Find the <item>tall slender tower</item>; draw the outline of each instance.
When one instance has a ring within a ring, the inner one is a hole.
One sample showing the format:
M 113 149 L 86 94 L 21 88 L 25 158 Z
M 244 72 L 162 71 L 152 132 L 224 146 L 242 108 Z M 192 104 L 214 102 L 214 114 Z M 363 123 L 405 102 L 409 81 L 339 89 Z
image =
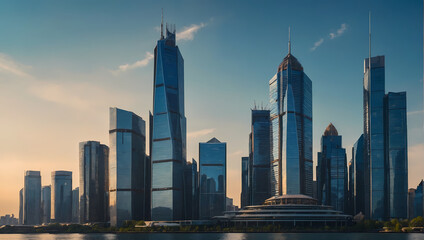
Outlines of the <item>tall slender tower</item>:
M 277 73 L 269 82 L 270 92 L 270 109 L 272 149 L 271 156 L 271 195 L 296 194 L 304 194 L 312 196 L 312 179 L 313 175 L 312 148 L 312 82 L 304 72 L 302 66 L 299 62 L 291 53 L 291 42 L 289 37 L 289 50 L 287 55 L 279 66 Z
M 153 113 L 150 133 L 152 137 L 151 141 L 152 181 L 152 220 L 180 220 L 184 218 L 184 167 L 186 164 L 186 119 L 184 113 L 184 61 L 182 56 L 176 43 L 175 27 L 171 28 L 166 25 L 166 36 L 163 35 L 163 30 L 161 30 L 161 36 L 154 51 L 155 61 L 154 67 L 153 104 Z

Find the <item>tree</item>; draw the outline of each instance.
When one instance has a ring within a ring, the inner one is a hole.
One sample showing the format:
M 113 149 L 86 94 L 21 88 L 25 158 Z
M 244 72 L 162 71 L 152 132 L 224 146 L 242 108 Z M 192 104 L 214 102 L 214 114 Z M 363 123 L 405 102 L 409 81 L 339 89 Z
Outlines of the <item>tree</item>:
M 424 221 L 423 217 L 419 216 L 415 218 L 410 221 L 410 227 L 424 227 Z

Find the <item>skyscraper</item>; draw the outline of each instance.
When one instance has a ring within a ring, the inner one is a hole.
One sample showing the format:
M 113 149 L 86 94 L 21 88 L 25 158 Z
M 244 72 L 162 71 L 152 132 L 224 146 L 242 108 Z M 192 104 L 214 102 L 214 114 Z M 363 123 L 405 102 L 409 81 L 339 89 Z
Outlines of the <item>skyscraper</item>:
M 42 223 L 46 224 L 50 223 L 51 215 L 51 187 L 50 185 L 48 186 L 43 186 L 42 189 L 41 201 L 42 211 Z
M 199 168 L 200 184 L 199 211 L 200 219 L 208 219 L 212 217 L 222 215 L 226 208 L 226 173 L 227 159 L 226 155 L 227 151 L 227 147 L 225 142 L 220 142 L 217 138 L 213 138 L 205 143 L 199 143 Z
M 23 224 L 28 225 L 36 225 L 41 224 L 42 219 L 41 216 L 41 177 L 39 171 L 26 171 L 24 180 L 23 201 L 24 201 L 23 206 L 23 220 L 24 218 Z
M 302 66 L 299 62 L 291 53 L 290 44 L 289 39 L 289 51 L 287 55 L 279 66 L 276 75 L 269 81 L 270 93 L 270 100 L 271 112 L 270 117 L 272 126 L 271 179 L 271 195 L 296 194 L 304 194 L 312 196 L 312 179 L 313 175 L 312 148 L 312 82 L 304 72 Z
M 408 180 L 408 160 L 407 151 L 408 147 L 407 142 L 407 129 L 406 92 L 401 92 L 397 93 L 389 92 L 385 97 L 384 107 L 385 119 L 385 146 L 386 150 L 385 155 L 387 159 L 387 170 L 386 174 L 387 178 L 386 185 L 387 183 L 388 211 L 388 218 L 407 219 Z
M 250 205 L 249 197 L 248 178 L 248 173 L 249 157 L 242 157 L 241 160 L 241 199 L 240 197 L 241 208 Z
M 366 178 L 365 173 L 367 172 L 366 167 L 364 160 L 364 137 L 363 133 L 355 143 L 352 149 L 353 174 L 353 216 L 359 213 L 366 214 L 366 208 L 365 206 L 368 201 L 365 197 L 367 195 L 365 191 L 366 191 L 365 180 Z
M 270 159 L 271 161 L 270 152 L 270 132 L 271 128 L 270 119 L 270 110 L 261 110 L 253 109 L 251 113 L 251 131 L 249 145 L 249 168 L 248 175 L 249 197 L 249 204 L 254 205 L 260 205 L 264 203 L 264 201 L 270 197 Z
M 20 226 L 21 225 L 23 224 L 23 211 L 24 213 L 23 206 L 23 187 L 19 192 L 19 218 L 18 222 Z
M 198 176 L 197 163 L 194 158 L 193 160 L 192 158 L 192 162 L 187 162 L 184 172 L 185 176 L 184 175 L 185 185 L 184 189 L 185 193 L 185 201 L 184 199 L 185 207 L 185 219 L 190 220 L 194 220 L 198 219 L 199 202 L 198 191 Z
M 408 191 L 408 219 L 410 220 L 414 218 L 415 211 L 414 210 L 415 191 L 417 189 L 411 188 Z
M 79 223 L 80 218 L 79 215 L 80 210 L 79 207 L 79 187 L 76 187 L 72 192 L 72 222 L 75 223 Z
M 424 188 L 424 181 L 422 180 L 421 180 L 415 191 L 414 200 L 414 218 L 420 216 L 424 217 L 424 196 L 423 192 Z
M 344 148 L 342 148 L 342 137 L 338 133 L 334 125 L 330 123 L 326 129 L 321 139 L 321 152 L 318 153 L 317 178 L 318 184 L 318 201 L 322 204 L 332 206 L 337 210 L 345 212 L 347 207 L 347 187 L 348 189 L 347 177 L 346 152 Z
M 80 181 L 79 186 L 81 186 L 81 190 L 79 191 L 80 197 L 79 211 L 80 223 L 101 222 L 107 222 L 109 213 L 109 148 L 97 141 L 88 141 L 79 143 L 79 161 Z
M 151 128 L 152 142 L 151 160 L 152 164 L 152 220 L 180 220 L 184 218 L 184 194 L 183 189 L 184 181 L 183 170 L 186 163 L 186 119 L 184 113 L 184 61 L 175 40 L 176 40 L 175 29 L 166 28 L 166 38 L 163 34 L 163 24 L 161 24 L 161 38 L 157 41 L 157 45 L 154 51 L 155 61 L 154 65 L 153 106 L 153 123 Z
M 111 226 L 122 226 L 125 220 L 145 220 L 148 213 L 149 209 L 145 209 L 146 203 L 146 191 L 145 178 L 146 174 L 150 171 L 150 166 L 147 165 L 145 150 L 146 146 L 145 133 L 145 122 L 142 118 L 131 112 L 116 108 L 110 108 L 110 117 L 109 144 L 110 148 L 109 157 L 109 185 L 110 207 L 110 220 Z
M 365 59 L 364 64 L 364 128 L 365 160 L 367 168 L 365 188 L 367 196 L 364 197 L 369 200 L 369 204 L 366 204 L 366 210 L 367 214 L 371 219 L 382 220 L 386 218 L 385 185 L 385 165 L 384 132 L 384 110 L 383 112 L 385 89 L 385 60 L 384 55 Z
M 72 223 L 72 172 L 68 171 L 54 171 L 51 175 L 51 181 L 52 185 L 51 190 L 51 221 L 58 223 Z

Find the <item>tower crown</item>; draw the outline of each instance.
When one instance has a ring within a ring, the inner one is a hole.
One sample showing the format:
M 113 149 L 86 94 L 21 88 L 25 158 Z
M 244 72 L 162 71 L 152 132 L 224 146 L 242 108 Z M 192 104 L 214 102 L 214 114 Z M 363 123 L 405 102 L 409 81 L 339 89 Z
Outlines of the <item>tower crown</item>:
M 327 127 L 324 132 L 324 136 L 338 136 L 338 132 L 334 125 L 331 122 Z

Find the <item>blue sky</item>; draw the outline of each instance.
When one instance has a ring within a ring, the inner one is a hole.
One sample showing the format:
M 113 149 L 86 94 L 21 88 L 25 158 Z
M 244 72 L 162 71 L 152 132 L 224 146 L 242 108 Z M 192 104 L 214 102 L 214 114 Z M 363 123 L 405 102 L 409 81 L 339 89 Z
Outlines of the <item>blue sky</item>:
M 372 10 L 372 55 L 386 55 L 386 92 L 407 91 L 408 103 L 410 186 L 416 186 L 421 178 L 424 165 L 423 92 L 423 2 L 417 1 L 310 1 L 0 1 L 0 124 L 6 127 L 0 137 L 0 165 L 0 187 L 4 192 L 0 198 L 0 214 L 17 212 L 18 191 L 23 184 L 23 171 L 28 169 L 41 170 L 44 185 L 50 184 L 50 172 L 59 169 L 72 170 L 74 174 L 74 186 L 78 186 L 78 141 L 97 140 L 108 144 L 108 106 L 114 106 L 133 111 L 147 120 L 152 104 L 153 67 L 151 54 L 160 35 L 158 29 L 163 8 L 165 21 L 176 25 L 179 46 L 185 61 L 185 94 L 188 131 L 188 159 L 198 158 L 198 142 L 203 142 L 215 137 L 228 143 L 228 195 L 238 203 L 240 190 L 240 157 L 248 154 L 248 135 L 250 131 L 250 110 L 254 103 L 268 105 L 268 81 L 275 73 L 279 64 L 287 53 L 288 26 L 291 26 L 292 54 L 298 58 L 313 83 L 313 96 L 314 160 L 320 145 L 320 136 L 331 121 L 343 137 L 343 144 L 350 160 L 351 147 L 362 132 L 362 95 L 363 59 L 368 57 L 368 12 Z

